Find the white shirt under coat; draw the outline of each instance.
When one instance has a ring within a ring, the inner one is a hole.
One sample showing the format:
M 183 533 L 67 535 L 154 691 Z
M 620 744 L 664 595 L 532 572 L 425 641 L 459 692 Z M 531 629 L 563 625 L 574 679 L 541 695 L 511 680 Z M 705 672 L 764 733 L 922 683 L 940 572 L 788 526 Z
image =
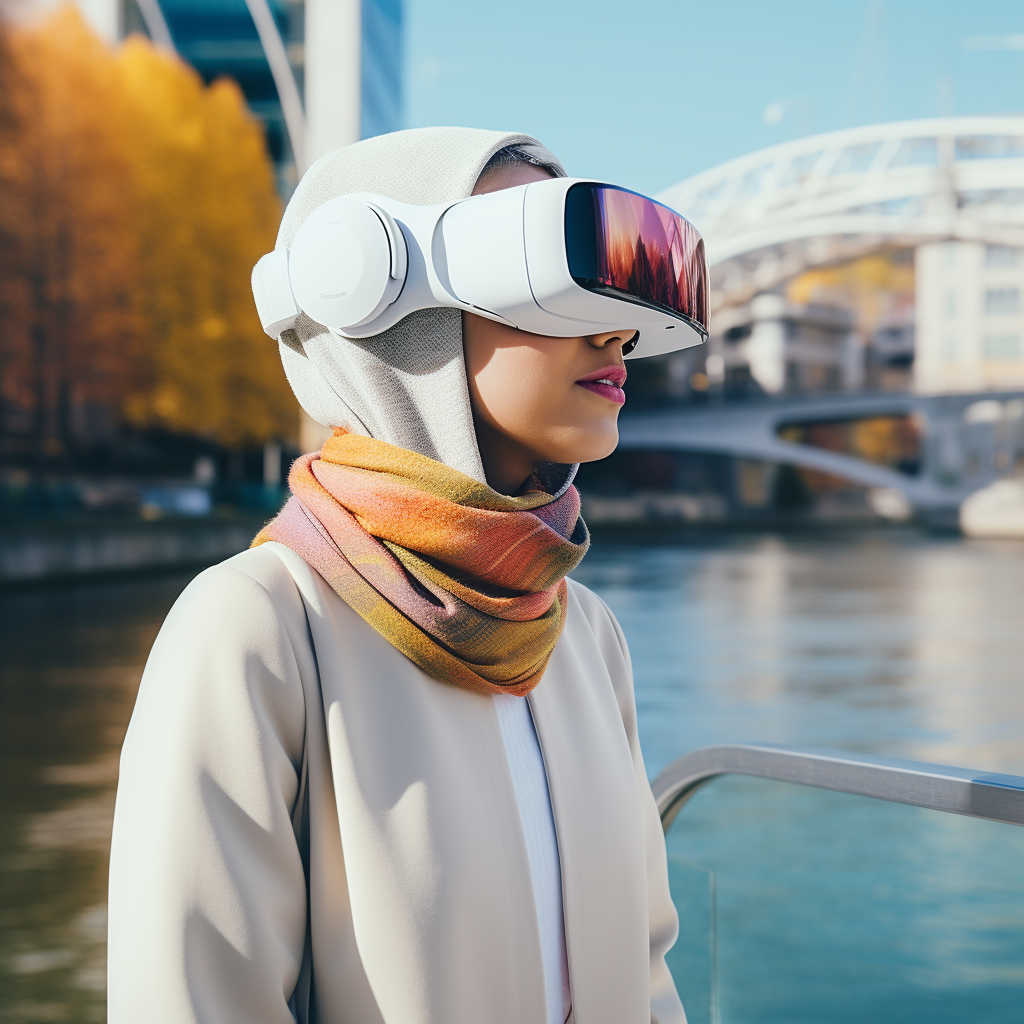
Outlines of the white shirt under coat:
M 563 1024 L 570 1012 L 570 995 L 562 900 L 561 874 L 556 833 L 544 763 L 528 699 L 510 695 L 494 695 L 494 700 L 516 796 L 525 839 L 538 921 L 543 962 L 548 1024 Z

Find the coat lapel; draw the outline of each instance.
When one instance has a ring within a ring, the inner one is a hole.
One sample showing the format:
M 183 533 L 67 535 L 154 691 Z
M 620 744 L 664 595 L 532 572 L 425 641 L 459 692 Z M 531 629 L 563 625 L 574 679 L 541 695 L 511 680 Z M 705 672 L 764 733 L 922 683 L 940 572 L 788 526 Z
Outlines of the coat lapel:
M 529 697 L 545 761 L 559 847 L 572 1004 L 574 1024 L 650 1024 L 650 979 L 646 865 L 641 811 L 629 746 L 609 674 L 577 599 L 570 597 L 566 627 L 542 680 Z
M 330 601 L 321 620 L 310 619 L 318 655 L 332 775 L 356 942 L 366 975 L 385 1020 L 437 1024 L 514 1024 L 544 1020 L 544 983 L 538 924 L 532 900 L 528 857 L 496 711 L 492 699 L 431 680 L 340 601 Z

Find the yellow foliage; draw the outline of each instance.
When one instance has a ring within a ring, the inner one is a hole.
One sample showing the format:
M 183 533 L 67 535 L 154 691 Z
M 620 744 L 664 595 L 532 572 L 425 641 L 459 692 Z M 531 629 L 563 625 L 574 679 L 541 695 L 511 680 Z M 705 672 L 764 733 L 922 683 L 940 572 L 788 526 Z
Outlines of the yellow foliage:
M 858 419 L 811 422 L 785 425 L 779 432 L 780 437 L 791 442 L 856 456 L 872 463 L 894 467 L 920 458 L 921 426 L 915 417 L 896 415 L 869 417 Z
M 33 192 L 25 183 L 41 168 L 36 203 L 76 229 L 76 248 L 68 257 L 75 269 L 65 290 L 91 311 L 87 336 L 122 365 L 120 407 L 132 425 L 208 436 L 228 445 L 241 446 L 294 435 L 299 417 L 273 344 L 259 328 L 248 281 L 253 263 L 273 246 L 280 208 L 260 126 L 248 111 L 239 88 L 227 79 L 206 86 L 191 68 L 137 36 L 110 50 L 92 35 L 75 9 L 67 6 L 35 28 L 13 31 L 11 41 L 28 110 L 0 141 L 0 171 L 14 163 L 21 192 Z M 106 323 L 116 309 L 118 344 L 102 344 Z M 47 237 L 44 247 L 51 257 L 61 245 Z
M 846 263 L 813 269 L 805 272 L 791 281 L 787 290 L 789 300 L 800 304 L 814 303 L 836 305 L 854 310 L 860 329 L 870 332 L 882 321 L 904 306 L 913 305 L 914 285 L 914 264 L 898 260 L 893 253 L 883 253 L 869 255 Z
M 246 109 L 244 99 L 234 83 L 223 79 L 206 88 L 194 72 L 138 37 L 127 40 L 116 56 L 126 95 L 133 99 L 131 114 L 138 187 L 136 228 L 144 255 L 142 295 L 149 322 L 158 326 L 153 355 L 157 385 L 152 402 L 132 410 L 137 421 L 154 420 L 178 431 L 201 429 L 233 445 L 293 434 L 297 420 L 295 404 L 284 378 L 275 346 L 264 335 L 255 316 L 249 285 L 250 268 L 261 255 L 272 248 L 280 211 L 260 129 Z
M 60 14 L 36 31 L 14 33 L 3 41 L 5 53 L 1 56 L 3 121 L 0 137 L 0 320 L 4 325 L 1 399 L 5 407 L 24 410 L 38 451 L 61 454 L 74 410 L 114 404 L 140 380 L 139 367 L 144 326 L 136 301 L 137 246 L 131 227 L 132 212 L 120 194 L 131 167 L 118 133 L 121 108 L 115 69 L 101 43 L 85 31 L 77 15 Z

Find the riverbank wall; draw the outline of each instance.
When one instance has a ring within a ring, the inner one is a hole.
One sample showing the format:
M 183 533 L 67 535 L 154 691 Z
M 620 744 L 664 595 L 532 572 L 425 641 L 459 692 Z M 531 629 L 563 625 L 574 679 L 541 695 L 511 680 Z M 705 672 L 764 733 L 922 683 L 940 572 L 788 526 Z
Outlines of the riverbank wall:
M 215 563 L 246 549 L 268 517 L 239 516 L 230 518 L 171 518 L 154 520 L 134 519 L 103 521 L 45 521 L 0 523 L 0 586 L 5 588 L 91 577 L 205 566 Z

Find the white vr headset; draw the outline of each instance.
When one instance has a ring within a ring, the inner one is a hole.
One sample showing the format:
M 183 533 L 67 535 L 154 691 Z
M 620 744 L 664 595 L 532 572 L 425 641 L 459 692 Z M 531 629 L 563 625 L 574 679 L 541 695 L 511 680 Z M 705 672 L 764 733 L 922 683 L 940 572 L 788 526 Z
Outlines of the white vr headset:
M 525 331 L 553 337 L 575 337 L 630 328 L 641 332 L 633 356 L 657 355 L 703 343 L 708 337 L 709 290 L 703 240 L 692 225 L 665 205 L 614 185 L 561 177 L 437 205 L 415 206 L 363 192 L 331 199 L 312 212 L 301 225 L 289 250 L 282 247 L 258 260 L 251 283 L 262 326 L 273 339 L 295 326 L 300 311 L 342 338 L 358 339 L 381 333 L 415 310 L 440 306 L 466 310 Z

